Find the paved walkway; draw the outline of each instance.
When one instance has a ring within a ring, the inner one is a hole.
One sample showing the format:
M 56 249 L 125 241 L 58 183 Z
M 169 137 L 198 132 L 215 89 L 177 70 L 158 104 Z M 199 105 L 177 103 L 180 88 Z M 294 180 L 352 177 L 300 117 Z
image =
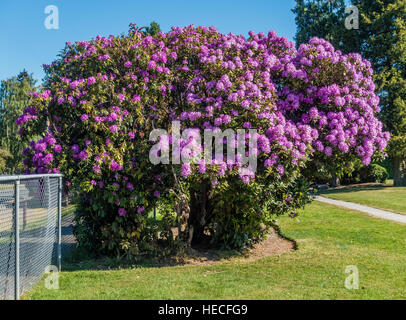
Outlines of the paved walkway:
M 321 202 L 354 210 L 366 213 L 370 215 L 378 217 L 384 219 L 398 222 L 406 224 L 406 215 L 403 215 L 382 210 L 363 205 L 358 204 L 344 201 L 336 200 L 320 196 L 316 196 L 315 200 Z

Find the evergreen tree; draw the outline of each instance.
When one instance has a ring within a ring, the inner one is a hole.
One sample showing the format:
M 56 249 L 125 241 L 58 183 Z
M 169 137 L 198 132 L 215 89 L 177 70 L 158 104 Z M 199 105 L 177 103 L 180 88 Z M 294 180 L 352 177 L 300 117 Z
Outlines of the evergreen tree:
M 153 21 L 154 22 L 151 22 L 150 26 L 146 28 L 146 34 L 150 34 L 149 35 L 153 36 L 160 32 L 161 30 L 160 26 L 157 22 Z
M 6 167 L 6 163 L 7 159 L 11 158 L 11 155 L 7 150 L 0 147 L 0 174 L 3 174 L 5 171 Z
M 295 21 L 296 19 L 297 30 L 295 39 L 297 46 L 303 43 L 307 43 L 311 38 L 316 37 L 323 38 L 329 41 L 338 49 L 346 53 L 357 51 L 359 46 L 357 34 L 354 30 L 348 30 L 345 26 L 345 21 L 348 15 L 345 11 L 346 7 L 345 0 L 296 0 L 296 7 L 292 10 L 296 15 Z
M 26 145 L 20 138 L 18 132 L 18 128 L 16 124 L 16 119 L 21 115 L 23 111 L 29 104 L 29 92 L 34 90 L 35 82 L 31 74 L 28 74 L 25 70 L 16 76 L 6 80 L 1 81 L 0 88 L 0 148 L 5 149 L 3 155 L 8 155 L 7 151 L 12 155 L 2 157 L 6 162 L 4 170 L 5 173 L 15 173 L 19 172 L 22 166 L 22 151 Z

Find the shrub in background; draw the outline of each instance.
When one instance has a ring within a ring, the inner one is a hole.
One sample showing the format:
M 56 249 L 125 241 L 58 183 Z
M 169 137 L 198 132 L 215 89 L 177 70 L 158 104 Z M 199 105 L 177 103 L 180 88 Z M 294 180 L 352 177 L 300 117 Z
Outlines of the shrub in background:
M 385 183 L 388 178 L 388 174 L 387 170 L 383 167 L 377 164 L 372 164 L 369 166 L 361 168 L 360 173 L 359 171 L 360 181 L 363 183 L 374 182 Z
M 346 185 L 350 184 L 367 183 L 375 182 L 380 183 L 385 183 L 389 176 L 387 169 L 377 164 L 372 164 L 368 166 L 360 165 L 354 170 L 350 173 L 344 174 L 341 180 L 342 184 Z
M 393 173 L 393 159 L 389 157 L 381 161 L 377 162 L 377 164 L 383 167 L 387 170 L 388 174 L 388 179 L 392 179 L 394 178 Z

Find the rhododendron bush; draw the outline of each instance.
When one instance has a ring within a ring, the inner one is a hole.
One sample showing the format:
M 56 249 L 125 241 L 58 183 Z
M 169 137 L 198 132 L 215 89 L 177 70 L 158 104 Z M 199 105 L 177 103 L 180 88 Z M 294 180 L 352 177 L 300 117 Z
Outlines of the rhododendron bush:
M 26 173 L 63 172 L 68 184 L 81 189 L 81 208 L 76 217 L 78 242 L 99 251 L 136 253 L 163 239 L 173 239 L 172 226 L 178 226 L 177 238 L 183 241 L 240 248 L 263 239 L 276 216 L 286 213 L 292 214 L 307 201 L 306 185 L 299 172 L 311 161 L 320 161 L 333 170 L 339 170 L 358 159 L 368 165 L 373 157 L 382 155 L 389 137 L 376 117 L 379 101 L 375 93 L 370 64 L 357 54 L 343 55 L 324 40 L 316 38 L 296 50 L 290 42 L 271 31 L 267 35 L 250 33 L 248 38 L 231 34 L 225 35 L 210 27 L 173 28 L 170 32 L 149 37 L 133 26 L 127 36 L 100 38 L 67 45 L 61 57 L 46 68 L 46 84 L 41 92 L 32 94 L 31 105 L 18 120 L 23 137 L 43 136 L 24 150 Z M 255 154 L 258 163 L 255 170 L 236 155 L 232 162 L 225 153 L 223 159 L 215 158 L 208 160 L 201 156 L 202 147 L 193 137 L 183 136 L 179 143 L 180 152 L 193 152 L 194 161 L 175 164 L 174 162 L 153 164 L 150 159 L 151 149 L 157 142 L 161 150 L 174 148 L 175 140 L 170 130 L 174 121 L 179 121 L 182 130 L 189 128 L 202 131 L 206 129 L 246 129 L 246 143 L 257 142 L 247 153 Z M 156 234 L 147 215 L 155 205 L 164 216 L 165 229 Z M 167 130 L 170 134 L 152 142 L 149 135 L 157 128 Z

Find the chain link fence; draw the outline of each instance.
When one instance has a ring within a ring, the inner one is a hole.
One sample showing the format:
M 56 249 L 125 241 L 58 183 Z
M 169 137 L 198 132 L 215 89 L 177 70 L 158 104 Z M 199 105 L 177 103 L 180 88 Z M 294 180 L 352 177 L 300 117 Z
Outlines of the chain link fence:
M 62 175 L 54 174 L 49 175 L 5 176 L 0 176 L 0 299 L 18 299 L 23 292 L 32 288 L 43 276 L 46 268 L 54 264 L 61 270 L 62 243 L 62 228 L 71 228 L 66 220 L 62 222 Z M 71 230 L 65 230 L 66 234 L 71 235 Z

